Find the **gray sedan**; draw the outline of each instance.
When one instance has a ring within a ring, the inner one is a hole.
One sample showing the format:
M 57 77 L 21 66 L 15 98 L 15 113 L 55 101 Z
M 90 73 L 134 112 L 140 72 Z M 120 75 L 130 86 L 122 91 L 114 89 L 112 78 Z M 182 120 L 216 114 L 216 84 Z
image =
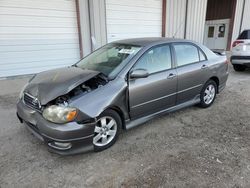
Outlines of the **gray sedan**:
M 85 152 L 90 150 L 101 151 L 113 145 L 122 129 L 128 129 L 143 123 L 157 116 L 196 104 L 204 108 L 208 107 L 214 102 L 216 95 L 225 87 L 228 76 L 228 63 L 225 56 L 216 54 L 204 46 L 191 41 L 165 38 L 140 38 L 113 42 L 102 47 L 72 66 L 43 72 L 35 75 L 22 90 L 17 105 L 17 115 L 20 121 L 25 124 L 30 131 L 49 146 L 50 151 L 65 155 Z

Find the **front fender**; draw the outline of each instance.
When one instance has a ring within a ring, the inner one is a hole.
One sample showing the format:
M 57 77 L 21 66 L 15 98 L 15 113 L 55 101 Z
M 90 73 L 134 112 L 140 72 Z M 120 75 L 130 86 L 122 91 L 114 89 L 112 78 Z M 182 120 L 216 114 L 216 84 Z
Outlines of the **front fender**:
M 102 87 L 101 87 L 78 98 L 74 100 L 69 104 L 77 108 L 88 116 L 92 118 L 96 118 L 97 117 L 106 109 L 111 106 L 119 106 L 121 109 L 125 110 L 127 107 L 127 99 L 126 94 L 127 84 L 125 80 L 119 79 L 111 81 Z

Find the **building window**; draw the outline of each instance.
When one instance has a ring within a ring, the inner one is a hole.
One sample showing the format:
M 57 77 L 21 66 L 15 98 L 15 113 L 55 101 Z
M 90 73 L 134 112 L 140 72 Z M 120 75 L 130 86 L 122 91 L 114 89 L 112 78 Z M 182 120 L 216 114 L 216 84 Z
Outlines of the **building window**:
M 214 26 L 209 26 L 208 31 L 208 38 L 213 38 L 214 36 Z
M 219 30 L 218 37 L 220 38 L 224 38 L 225 36 L 225 24 L 224 24 L 220 26 L 219 25 Z

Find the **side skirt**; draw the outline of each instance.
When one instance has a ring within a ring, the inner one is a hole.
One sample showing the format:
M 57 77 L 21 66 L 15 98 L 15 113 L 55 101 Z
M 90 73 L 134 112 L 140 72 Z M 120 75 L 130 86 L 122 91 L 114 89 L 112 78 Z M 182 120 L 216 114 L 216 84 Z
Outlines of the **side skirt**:
M 162 110 L 160 111 L 147 116 L 142 117 L 134 120 L 126 120 L 126 130 L 130 129 L 146 122 L 152 119 L 161 115 L 167 114 L 184 108 L 195 105 L 196 104 L 200 103 L 200 94 L 193 99 L 184 103 L 171 107 L 167 109 Z

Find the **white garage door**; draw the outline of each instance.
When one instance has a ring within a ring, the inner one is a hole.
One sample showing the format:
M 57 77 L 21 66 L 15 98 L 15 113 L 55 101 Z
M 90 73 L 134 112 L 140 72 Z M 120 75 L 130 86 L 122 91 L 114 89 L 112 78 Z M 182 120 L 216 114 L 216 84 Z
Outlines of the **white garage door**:
M 107 38 L 109 43 L 116 40 L 128 38 L 145 37 L 160 37 L 162 28 L 162 0 L 106 0 L 106 8 L 107 30 Z
M 79 48 L 78 33 L 75 0 L 51 0 L 47 1 L 41 0 L 1 0 L 0 3 L 0 77 L 35 73 L 41 71 L 69 65 L 70 65 L 80 59 Z

